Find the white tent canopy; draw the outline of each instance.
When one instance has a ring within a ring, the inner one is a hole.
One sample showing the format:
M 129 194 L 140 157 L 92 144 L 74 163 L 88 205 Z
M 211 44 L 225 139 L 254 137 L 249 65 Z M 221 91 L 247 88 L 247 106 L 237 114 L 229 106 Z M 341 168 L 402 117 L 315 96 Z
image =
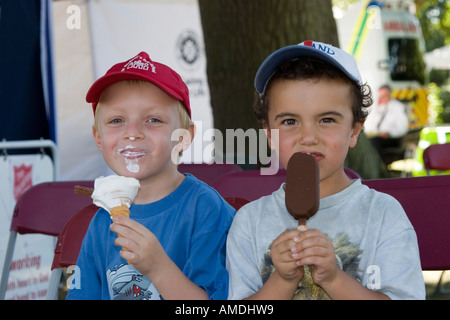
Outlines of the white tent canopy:
M 433 50 L 427 53 L 426 53 L 424 58 L 428 69 L 444 69 L 450 70 L 450 45 L 446 45 L 448 46 L 441 47 Z

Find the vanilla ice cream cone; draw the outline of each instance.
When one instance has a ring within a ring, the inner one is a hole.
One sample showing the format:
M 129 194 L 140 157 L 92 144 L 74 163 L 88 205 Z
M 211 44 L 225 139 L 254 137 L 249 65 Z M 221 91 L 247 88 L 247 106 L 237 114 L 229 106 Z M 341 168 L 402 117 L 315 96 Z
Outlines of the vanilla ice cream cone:
M 92 194 L 93 203 L 109 212 L 112 220 L 115 216 L 129 217 L 130 213 L 129 209 L 139 189 L 140 185 L 138 179 L 120 176 L 116 176 L 101 177 L 97 178 L 94 183 L 94 191 Z M 124 247 L 123 250 L 127 250 Z
M 94 191 L 91 197 L 96 205 L 103 208 L 111 214 L 113 208 L 126 206 L 128 209 L 136 196 L 140 186 L 138 179 L 112 175 L 113 176 L 101 177 L 97 178 L 94 183 Z

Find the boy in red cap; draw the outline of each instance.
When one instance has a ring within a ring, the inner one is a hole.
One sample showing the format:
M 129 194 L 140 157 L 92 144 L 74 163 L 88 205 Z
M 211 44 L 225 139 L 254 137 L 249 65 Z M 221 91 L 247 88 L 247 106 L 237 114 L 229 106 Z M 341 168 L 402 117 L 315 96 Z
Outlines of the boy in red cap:
M 265 129 L 272 147 L 276 150 L 281 164 L 285 169 L 293 154 L 300 152 L 312 154 L 318 162 L 320 186 L 320 203 L 318 212 L 308 219 L 308 230 L 302 232 L 297 229 L 297 222 L 286 208 L 284 184 L 275 192 L 243 206 L 237 213 L 230 229 L 227 244 L 227 264 L 230 280 L 229 299 L 424 299 L 425 291 L 416 235 L 401 205 L 393 197 L 365 187 L 359 179 L 351 180 L 344 171 L 344 164 L 349 148 L 355 147 L 363 126 L 371 100 L 370 88 L 364 84 L 353 57 L 339 48 L 316 41 L 305 41 L 297 45 L 288 46 L 275 51 L 262 64 L 255 76 L 255 86 L 261 99 L 255 108 L 255 113 Z M 271 139 L 273 130 L 278 130 L 277 139 Z
M 151 60 L 147 53 L 142 52 L 131 59 L 115 65 L 89 88 L 86 99 L 92 104 L 95 117 L 93 132 L 94 139 L 108 166 L 118 175 L 139 179 L 140 188 L 130 208 L 130 218 L 116 217 L 112 225 L 109 213 L 101 207 L 93 218 L 83 242 L 77 264 L 80 283 L 74 283 L 66 299 L 226 299 L 228 290 L 228 276 L 224 265 L 226 235 L 234 215 L 234 209 L 213 189 L 189 174 L 185 175 L 177 171 L 177 156 L 189 146 L 194 129 L 191 119 L 188 88 L 178 74 L 166 65 Z

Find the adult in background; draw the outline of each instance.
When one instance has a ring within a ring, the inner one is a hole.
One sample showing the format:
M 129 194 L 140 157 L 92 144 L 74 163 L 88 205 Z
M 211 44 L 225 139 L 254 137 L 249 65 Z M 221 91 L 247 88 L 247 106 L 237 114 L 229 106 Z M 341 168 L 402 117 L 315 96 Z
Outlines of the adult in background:
M 392 157 L 392 148 L 396 149 L 401 148 L 403 141 L 403 136 L 408 132 L 408 117 L 406 111 L 405 105 L 399 101 L 391 98 L 391 88 L 387 85 L 382 85 L 378 91 L 378 104 L 374 106 L 366 120 L 364 127 L 364 131 L 370 139 L 373 145 L 380 155 L 385 164 L 388 164 L 396 159 Z

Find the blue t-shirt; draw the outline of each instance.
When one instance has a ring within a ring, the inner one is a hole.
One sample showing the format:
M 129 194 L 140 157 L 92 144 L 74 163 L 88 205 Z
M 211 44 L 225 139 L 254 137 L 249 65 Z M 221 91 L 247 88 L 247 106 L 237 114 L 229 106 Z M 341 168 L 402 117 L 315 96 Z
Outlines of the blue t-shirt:
M 166 197 L 153 203 L 141 205 L 132 204 L 130 208 L 130 218 L 142 224 L 155 234 L 167 254 L 189 279 L 205 290 L 211 299 L 226 299 L 228 291 L 228 276 L 225 266 L 225 248 L 227 233 L 233 219 L 235 211 L 215 190 L 188 173 L 180 186 Z M 149 279 L 142 275 L 119 255 L 121 248 L 114 245 L 117 234 L 110 230 L 111 219 L 109 213 L 103 209 L 99 209 L 92 220 L 82 244 L 75 271 L 72 277 L 72 287 L 69 291 L 66 299 L 163 299 Z

